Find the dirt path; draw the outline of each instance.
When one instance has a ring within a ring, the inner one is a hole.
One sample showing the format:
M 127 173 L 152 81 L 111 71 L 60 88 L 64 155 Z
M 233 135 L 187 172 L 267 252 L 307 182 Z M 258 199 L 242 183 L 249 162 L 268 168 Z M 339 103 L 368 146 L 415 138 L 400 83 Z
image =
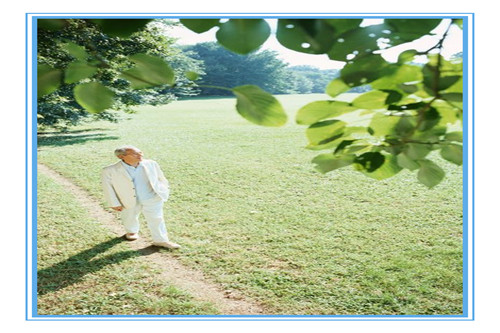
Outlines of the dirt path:
M 191 269 L 183 265 L 166 251 L 160 251 L 144 238 L 129 243 L 130 247 L 144 254 L 141 258 L 162 269 L 161 276 L 167 282 L 190 293 L 195 298 L 213 303 L 219 310 L 221 314 L 230 315 L 254 315 L 265 314 L 265 310 L 260 306 L 245 299 L 240 295 L 234 291 L 224 290 L 218 285 L 205 278 L 201 272 Z M 68 179 L 44 165 L 38 163 L 38 172 L 50 177 L 59 184 L 65 187 L 65 189 L 74 195 L 79 202 L 88 212 L 91 217 L 99 221 L 106 227 L 118 236 L 122 236 L 124 231 L 119 221 L 114 213 L 106 211 L 102 206 L 85 191 L 74 184 Z

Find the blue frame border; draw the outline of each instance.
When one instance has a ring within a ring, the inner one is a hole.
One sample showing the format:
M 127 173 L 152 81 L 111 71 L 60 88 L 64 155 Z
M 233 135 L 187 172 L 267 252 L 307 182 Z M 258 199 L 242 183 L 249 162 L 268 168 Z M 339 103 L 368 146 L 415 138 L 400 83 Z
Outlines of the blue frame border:
M 178 321 L 245 321 L 257 319 L 261 321 L 421 321 L 475 321 L 475 208 L 475 98 L 474 64 L 475 56 L 475 20 L 474 13 L 448 13 L 440 15 L 439 13 L 279 13 L 136 13 L 40 13 L 26 13 L 25 24 L 26 33 L 25 88 L 26 121 L 25 126 L 25 178 L 26 229 L 25 240 L 25 272 L 26 280 L 25 287 L 26 321 L 33 321 Z M 463 20 L 463 50 L 464 66 L 463 70 L 464 80 L 463 84 L 465 109 L 463 123 L 463 130 L 466 138 L 463 142 L 463 219 L 463 239 L 462 253 L 463 261 L 463 315 L 219 315 L 215 316 L 211 315 L 37 315 L 37 249 L 37 129 L 36 111 L 37 107 L 37 79 L 36 75 L 37 57 L 37 19 L 42 18 L 81 18 L 85 17 L 124 18 L 153 18 L 176 19 L 180 17 L 187 18 L 233 17 L 244 18 L 278 18 L 282 17 L 303 18 L 309 17 L 320 18 L 332 18 L 337 16 L 344 18 L 376 18 L 399 17 L 408 18 L 459 18 Z M 31 151 L 32 165 L 32 195 L 32 212 L 30 216 L 28 211 L 29 195 L 29 142 L 28 122 L 31 116 L 32 130 L 31 137 L 33 146 Z M 28 89 L 29 67 L 29 38 L 31 34 L 31 61 L 32 67 L 31 78 L 32 98 L 30 103 Z M 29 293 L 28 280 L 30 269 L 32 281 L 31 316 L 28 305 Z M 31 247 L 32 251 L 32 267 L 29 267 L 29 241 L 28 232 L 32 233 Z M 469 198 L 468 175 L 471 167 L 472 196 Z M 469 146 L 469 119 L 472 123 L 471 144 Z M 469 199 L 472 201 L 471 210 L 472 221 L 468 221 L 469 213 Z M 469 281 L 471 284 L 471 307 L 469 310 Z M 470 78 L 469 76 L 469 55 L 472 65 Z M 471 165 L 468 158 L 469 148 L 472 156 Z M 471 31 L 471 44 L 469 49 L 469 27 Z M 469 227 L 471 227 L 471 244 L 469 244 Z M 31 31 L 28 30 L 30 17 L 32 22 Z M 469 271 L 472 267 L 471 281 L 469 280 Z M 32 230 L 28 229 L 31 216 Z M 471 80 L 472 88 L 469 92 L 469 80 Z M 472 109 L 469 111 L 469 95 Z M 472 253 L 469 257 L 469 245 Z M 468 318 L 470 309 L 472 318 Z

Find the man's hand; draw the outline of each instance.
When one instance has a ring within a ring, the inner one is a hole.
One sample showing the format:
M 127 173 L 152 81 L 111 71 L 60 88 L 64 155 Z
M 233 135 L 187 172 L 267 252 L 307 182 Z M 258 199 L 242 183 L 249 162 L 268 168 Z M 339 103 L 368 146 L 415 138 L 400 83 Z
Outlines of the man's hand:
M 122 206 L 118 206 L 114 207 L 112 207 L 110 208 L 116 211 L 121 211 L 125 208 Z

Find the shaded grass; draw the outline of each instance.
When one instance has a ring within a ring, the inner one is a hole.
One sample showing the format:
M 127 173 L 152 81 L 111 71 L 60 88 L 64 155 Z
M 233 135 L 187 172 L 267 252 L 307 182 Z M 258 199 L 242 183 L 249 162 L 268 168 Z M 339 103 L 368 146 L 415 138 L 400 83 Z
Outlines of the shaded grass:
M 61 187 L 42 175 L 38 175 L 38 200 L 37 237 L 38 243 L 37 258 L 38 270 L 37 275 L 38 315 L 117 315 L 148 314 L 163 315 L 186 314 L 216 314 L 217 312 L 211 305 L 193 300 L 188 294 L 162 282 L 157 270 L 140 261 L 140 255 L 147 255 L 148 251 L 133 251 L 119 238 L 113 237 L 96 221 L 91 219 L 72 196 Z
M 418 183 L 415 174 L 405 171 L 388 180 L 376 181 L 348 168 L 322 175 L 314 171 L 310 161 L 317 153 L 303 149 L 306 144 L 304 127 L 293 124 L 294 111 L 306 103 L 323 97 L 322 96 L 279 96 L 292 119 L 284 128 L 266 128 L 249 124 L 234 112 L 234 99 L 196 99 L 176 102 L 163 107 L 143 107 L 128 121 L 117 124 L 95 124 L 96 132 L 117 138 L 112 140 L 82 142 L 70 146 L 54 144 L 40 147 L 39 157 L 42 162 L 61 172 L 98 198 L 102 197 L 99 182 L 100 168 L 115 161 L 111 151 L 118 145 L 128 143 L 140 147 L 147 156 L 158 161 L 171 182 L 172 196 L 165 208 L 171 238 L 183 244 L 183 249 L 175 254 L 185 263 L 202 270 L 226 288 L 235 289 L 261 302 L 279 314 L 462 314 L 462 170 L 436 158 L 437 163 L 446 169 L 448 177 L 431 191 Z

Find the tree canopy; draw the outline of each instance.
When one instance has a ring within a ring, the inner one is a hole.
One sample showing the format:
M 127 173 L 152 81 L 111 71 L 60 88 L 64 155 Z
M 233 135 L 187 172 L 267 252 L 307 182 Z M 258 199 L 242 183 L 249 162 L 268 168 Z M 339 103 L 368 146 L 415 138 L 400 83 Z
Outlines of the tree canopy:
M 74 19 L 70 20 L 39 20 L 37 37 L 38 69 L 38 124 L 56 127 L 76 123 L 90 115 L 103 119 L 114 120 L 117 114 L 108 111 L 112 109 L 130 111 L 131 106 L 143 104 L 165 104 L 180 96 L 193 94 L 193 88 L 188 79 L 184 78 L 183 72 L 190 70 L 200 72 L 200 62 L 190 58 L 178 48 L 174 47 L 175 39 L 165 35 L 162 28 L 171 24 L 165 21 L 151 22 L 146 26 L 142 26 L 150 20 L 127 20 L 133 27 L 144 27 L 139 30 L 131 29 L 129 38 L 123 38 L 123 33 L 119 27 L 111 29 L 107 20 L 89 20 Z M 143 73 L 151 79 L 156 75 L 162 77 L 156 80 L 156 86 L 141 85 L 139 77 L 134 77 L 134 70 L 130 70 L 130 64 L 136 63 L 140 72 L 147 69 L 142 63 L 156 60 L 160 67 L 166 62 L 170 65 L 167 71 L 157 72 L 153 70 Z M 171 88 L 174 74 L 177 78 L 175 88 Z M 163 75 L 170 77 L 163 82 Z
M 452 26 L 462 28 L 461 19 L 409 18 L 389 18 L 376 25 L 364 25 L 362 19 L 317 18 L 305 19 L 279 18 L 276 37 L 280 44 L 289 49 L 309 54 L 327 54 L 330 59 L 345 62 L 339 77 L 330 81 L 324 89 L 331 99 L 315 101 L 302 107 L 296 114 L 296 123 L 304 125 L 310 149 L 322 151 L 313 161 L 321 172 L 327 172 L 350 165 L 370 177 L 381 180 L 390 177 L 405 169 L 416 171 L 418 180 L 430 188 L 442 181 L 446 172 L 428 156 L 436 150 L 446 161 L 462 165 L 462 62 L 460 57 L 446 59 L 442 54 L 444 43 Z M 72 91 L 79 105 L 91 112 L 101 112 L 111 107 L 119 95 L 104 84 L 105 78 L 94 76 L 95 68 L 107 67 L 107 62 L 100 55 L 107 47 L 92 49 L 83 41 L 71 45 L 67 50 L 75 60 L 66 64 L 59 64 L 47 60 L 38 66 L 38 98 L 58 89 L 68 77 L 78 83 Z M 264 19 L 233 19 L 225 20 L 211 19 L 180 19 L 183 25 L 198 33 L 216 29 L 217 42 L 232 52 L 245 55 L 257 50 L 271 36 L 271 29 Z M 166 59 L 146 50 L 128 55 L 119 66 L 113 68 L 133 89 L 148 89 L 160 86 L 176 88 L 179 77 Z M 282 126 L 288 119 L 281 105 L 273 96 L 256 85 L 245 84 L 234 87 L 226 87 L 236 98 L 236 109 L 243 117 L 257 124 L 267 126 Z M 150 21 L 144 20 L 105 19 L 92 21 L 102 32 L 124 40 Z M 446 25 L 445 31 L 433 46 L 424 51 L 409 49 L 401 52 L 396 62 L 389 62 L 383 56 L 384 50 L 411 42 L 428 35 L 440 24 Z M 335 100 L 337 96 L 355 87 L 364 87 L 369 85 L 370 89 L 350 102 Z M 68 24 L 66 20 L 39 20 L 39 30 L 59 31 Z M 200 76 L 189 70 L 184 77 L 194 81 Z M 421 62 L 414 62 L 417 56 Z
M 276 94 L 288 93 L 290 91 L 288 82 L 289 78 L 287 64 L 277 58 L 277 51 L 264 50 L 244 55 L 236 54 L 224 48 L 219 44 L 215 42 L 208 42 L 185 47 L 184 50 L 194 58 L 203 62 L 203 67 L 204 75 L 197 81 L 200 86 L 201 91 L 201 95 L 232 95 L 231 91 L 215 88 L 212 86 L 233 87 L 246 84 L 257 85 L 269 93 Z
M 328 84 L 331 81 L 339 76 L 339 70 L 335 69 L 330 69 L 322 70 L 316 67 L 312 66 L 298 65 L 300 66 L 293 66 L 289 68 L 290 75 L 295 75 L 295 80 L 299 80 L 296 84 L 294 81 L 294 78 L 289 79 L 289 82 L 296 85 L 296 89 L 301 93 L 325 93 L 325 88 Z
M 280 59 L 277 51 L 265 50 L 259 50 L 243 55 L 233 53 L 215 42 L 207 42 L 186 46 L 182 49 L 191 57 L 200 60 L 203 64 L 203 74 L 197 82 L 201 90 L 200 95 L 218 96 L 223 95 L 232 95 L 231 91 L 218 88 L 216 86 L 233 87 L 246 84 L 257 85 L 264 90 L 272 94 L 315 93 L 323 93 L 326 86 L 332 79 L 339 76 L 339 70 L 332 69 L 322 70 L 313 66 L 294 66 L 290 67 L 287 63 Z

